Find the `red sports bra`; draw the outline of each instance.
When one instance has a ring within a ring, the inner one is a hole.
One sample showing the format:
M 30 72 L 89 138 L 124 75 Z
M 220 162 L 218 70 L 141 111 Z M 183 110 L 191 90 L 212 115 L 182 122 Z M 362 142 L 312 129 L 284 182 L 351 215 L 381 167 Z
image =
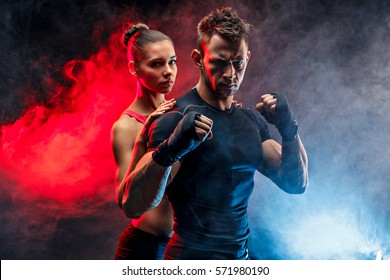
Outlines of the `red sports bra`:
M 122 113 L 134 118 L 141 123 L 144 124 L 146 120 L 146 117 L 129 109 L 127 109 Z

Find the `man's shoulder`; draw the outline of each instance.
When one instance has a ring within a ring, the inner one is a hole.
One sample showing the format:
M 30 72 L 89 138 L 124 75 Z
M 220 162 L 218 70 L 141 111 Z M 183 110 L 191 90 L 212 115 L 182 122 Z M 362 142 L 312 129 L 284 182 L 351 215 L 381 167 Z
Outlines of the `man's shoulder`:
M 163 133 L 171 133 L 187 111 L 189 106 L 190 107 L 196 103 L 196 98 L 194 94 L 194 90 L 197 90 L 193 88 L 181 97 L 177 99 L 176 104 L 171 110 L 167 112 L 155 119 L 150 127 L 150 133 L 156 132 Z
M 237 111 L 248 117 L 253 120 L 257 120 L 259 118 L 258 114 L 257 114 L 254 112 L 249 108 L 244 107 L 235 105 L 232 106 L 235 106 Z
M 256 125 L 260 131 L 263 141 L 264 141 L 271 138 L 270 134 L 269 133 L 269 128 L 267 123 L 262 115 L 257 111 L 252 110 L 248 108 L 237 106 L 238 111 L 241 113 L 242 118 L 246 118 L 246 122 L 242 122 L 249 125 L 250 123 Z
M 194 88 L 193 88 L 187 92 L 182 96 L 177 99 L 176 104 L 176 108 L 180 109 L 183 108 L 184 108 L 189 105 L 194 105 L 192 104 L 197 103 L 196 93 L 196 89 Z

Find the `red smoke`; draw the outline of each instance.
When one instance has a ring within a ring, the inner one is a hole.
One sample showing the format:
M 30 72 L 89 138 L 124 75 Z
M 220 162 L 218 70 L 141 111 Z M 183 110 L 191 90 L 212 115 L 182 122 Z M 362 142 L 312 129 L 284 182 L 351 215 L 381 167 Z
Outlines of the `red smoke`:
M 0 166 L 6 174 L 21 186 L 21 192 L 35 196 L 41 196 L 51 198 L 61 202 L 73 202 L 81 198 L 97 196 L 109 201 L 114 201 L 114 187 L 115 165 L 110 142 L 110 134 L 111 126 L 133 99 L 135 94 L 135 81 L 128 70 L 126 52 L 120 42 L 124 30 L 120 28 L 109 37 L 106 44 L 87 60 L 75 59 L 68 62 L 61 68 L 63 81 L 59 82 L 48 74 L 55 68 L 46 57 L 42 57 L 35 66 L 44 78 L 44 88 L 47 88 L 49 98 L 45 104 L 31 107 L 24 115 L 11 125 L 4 125 L 0 128 L 2 156 Z M 162 30 L 172 37 L 178 58 L 178 78 L 171 96 L 177 97 L 191 88 L 197 81 L 197 69 L 191 60 L 190 53 L 196 42 L 196 35 L 192 26 L 171 24 L 176 26 L 175 34 Z M 26 104 L 34 104 L 33 90 L 27 81 L 23 95 L 27 97 Z M 100 42 L 105 28 L 100 26 L 94 32 L 95 41 Z M 150 23 L 150 27 L 159 29 L 159 25 Z M 168 16 L 165 20 L 172 22 L 172 18 Z M 184 37 L 181 34 L 193 34 Z M 160 17 L 158 22 L 164 20 Z
M 1 168 L 23 187 L 20 191 L 34 195 L 52 198 L 62 202 L 71 202 L 83 197 L 95 195 L 101 196 L 108 200 L 113 200 L 115 167 L 110 144 L 110 130 L 113 123 L 130 103 L 134 97 L 134 82 L 127 70 L 126 52 L 120 44 L 121 30 L 112 35 L 107 44 L 88 60 L 71 60 L 63 68 L 63 73 L 66 83 L 60 84 L 47 77 L 46 82 L 54 91 L 50 96 L 49 106 L 35 106 L 13 124 L 1 127 L 1 138 L 2 157 L 0 161 Z M 29 90 L 26 86 L 26 96 Z

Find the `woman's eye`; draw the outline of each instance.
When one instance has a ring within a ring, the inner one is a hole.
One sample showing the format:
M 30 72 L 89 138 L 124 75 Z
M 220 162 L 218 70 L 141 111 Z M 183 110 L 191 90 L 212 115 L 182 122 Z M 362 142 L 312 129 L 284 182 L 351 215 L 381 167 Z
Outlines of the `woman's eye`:
M 156 68 L 160 66 L 160 63 L 158 62 L 153 62 L 152 64 L 151 62 L 151 67 L 154 68 Z

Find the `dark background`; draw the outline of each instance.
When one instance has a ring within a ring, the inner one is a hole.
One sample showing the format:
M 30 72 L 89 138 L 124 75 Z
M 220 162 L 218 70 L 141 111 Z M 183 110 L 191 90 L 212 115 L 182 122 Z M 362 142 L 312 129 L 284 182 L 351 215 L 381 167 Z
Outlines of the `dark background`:
M 322 1 L 306 0 L 284 1 L 268 0 L 258 1 L 51 1 L 1 1 L 0 38 L 0 133 L 2 155 L 0 161 L 0 259 L 112 259 L 119 236 L 128 221 L 114 203 L 114 179 L 115 167 L 110 144 L 110 127 L 134 97 L 134 81 L 127 71 L 125 50 L 120 46 L 119 39 L 128 21 L 142 21 L 170 35 L 176 46 L 179 72 L 172 96 L 178 97 L 197 82 L 198 73 L 190 58 L 190 52 L 196 45 L 196 25 L 204 15 L 218 7 L 232 6 L 254 26 L 250 43 L 251 58 L 243 85 L 235 98 L 252 109 L 263 92 L 280 91 L 287 95 L 299 124 L 299 130 L 309 156 L 310 187 L 304 195 L 296 196 L 285 194 L 267 179 L 258 174 L 249 209 L 251 228 L 250 244 L 252 259 L 375 259 L 379 254 L 387 260 L 390 254 L 390 148 L 389 110 L 390 68 L 390 6 L 388 1 Z

